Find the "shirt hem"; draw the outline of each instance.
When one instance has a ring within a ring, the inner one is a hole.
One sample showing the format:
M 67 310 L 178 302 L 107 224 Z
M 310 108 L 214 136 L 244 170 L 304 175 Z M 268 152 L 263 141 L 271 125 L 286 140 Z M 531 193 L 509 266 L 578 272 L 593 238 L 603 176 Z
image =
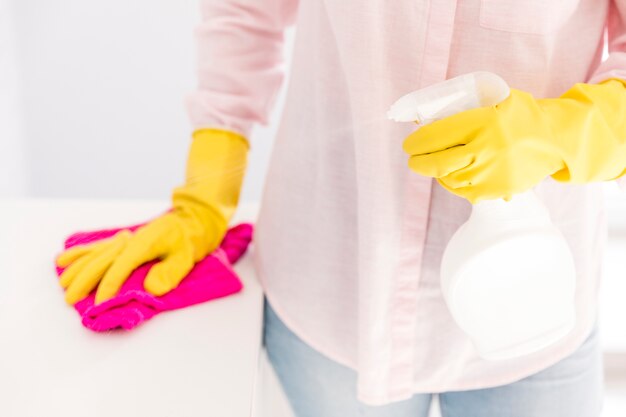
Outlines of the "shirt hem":
M 560 362 L 576 352 L 582 346 L 593 330 L 593 321 L 592 324 L 586 326 L 572 342 L 562 346 L 562 348 L 540 361 L 535 361 L 535 366 L 529 366 L 522 372 L 517 372 L 505 374 L 498 378 L 492 378 L 484 382 L 472 384 L 458 384 L 446 385 L 446 387 L 438 387 L 425 389 L 425 387 L 418 384 L 414 386 L 415 393 L 422 393 L 426 392 L 436 394 L 454 391 L 463 391 L 493 388 L 508 385 L 534 375 Z
M 316 342 L 311 338 L 297 325 L 291 320 L 280 304 L 271 294 L 264 280 L 255 256 L 253 256 L 253 263 L 255 267 L 257 279 L 263 290 L 265 296 L 269 302 L 272 308 L 280 319 L 285 325 L 292 332 L 305 343 L 322 355 L 326 356 L 327 358 L 353 370 L 353 371 L 358 372 L 354 363 L 332 352 L 332 349 L 328 349 L 324 346 Z
M 575 352 L 582 345 L 593 329 L 594 320 L 589 320 L 586 326 L 579 330 L 577 337 L 557 351 L 538 362 L 533 366 L 529 366 L 522 372 L 507 373 L 497 378 L 462 384 L 448 384 L 444 386 L 435 384 L 424 386 L 417 384 L 406 390 L 397 390 L 395 394 L 379 396 L 363 395 L 358 395 L 357 399 L 368 406 L 379 406 L 409 399 L 416 394 L 424 393 L 435 394 L 456 391 L 462 391 L 486 389 L 507 385 L 531 376 L 546 369 L 564 359 Z M 309 337 L 304 330 L 297 325 L 282 308 L 281 304 L 277 301 L 268 289 L 256 256 L 253 256 L 253 263 L 255 267 L 257 279 L 273 309 L 286 327 L 305 343 L 322 355 L 335 362 L 352 370 L 358 374 L 358 370 L 354 363 L 338 355 L 329 348 Z

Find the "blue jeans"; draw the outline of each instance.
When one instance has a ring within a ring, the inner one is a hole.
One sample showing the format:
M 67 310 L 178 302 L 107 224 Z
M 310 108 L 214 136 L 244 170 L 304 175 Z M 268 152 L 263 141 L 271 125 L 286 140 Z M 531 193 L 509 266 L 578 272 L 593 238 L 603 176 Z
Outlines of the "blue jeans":
M 603 394 L 603 382 L 602 359 L 596 329 L 576 352 L 552 366 L 538 373 L 508 385 L 493 388 L 443 393 L 438 395 L 442 417 L 598 417 L 601 413 Z M 270 360 L 294 412 L 297 417 L 348 417 L 357 416 L 380 417 L 428 417 L 432 394 L 416 394 L 409 399 L 381 406 L 367 406 L 356 399 L 356 372 L 328 358 L 312 348 L 287 328 L 265 299 L 263 340 Z

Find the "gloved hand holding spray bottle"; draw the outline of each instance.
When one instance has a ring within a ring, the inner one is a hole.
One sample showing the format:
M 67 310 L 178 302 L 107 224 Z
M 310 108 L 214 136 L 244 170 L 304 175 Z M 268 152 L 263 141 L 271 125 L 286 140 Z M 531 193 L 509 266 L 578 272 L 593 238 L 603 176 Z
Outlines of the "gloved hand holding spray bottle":
M 507 359 L 536 352 L 560 340 L 573 329 L 575 322 L 574 300 L 576 281 L 574 262 L 565 238 L 552 223 L 547 210 L 532 190 L 500 199 L 485 199 L 474 204 L 471 216 L 452 237 L 443 255 L 441 267 L 441 279 L 442 291 L 449 310 L 460 328 L 469 335 L 481 356 L 487 359 Z M 488 72 L 476 72 L 454 78 L 409 94 L 399 99 L 389 110 L 388 118 L 401 122 L 413 121 L 423 125 L 475 108 L 494 106 L 509 97 L 510 90 L 506 82 L 496 75 Z M 460 168 L 472 164 L 472 154 L 459 146 Z

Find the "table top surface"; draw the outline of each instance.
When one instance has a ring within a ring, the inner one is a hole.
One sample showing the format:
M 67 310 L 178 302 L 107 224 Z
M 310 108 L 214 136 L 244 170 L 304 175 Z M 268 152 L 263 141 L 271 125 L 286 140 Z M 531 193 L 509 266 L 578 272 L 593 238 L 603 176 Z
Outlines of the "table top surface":
M 166 202 L 142 201 L 30 200 L 0 201 L 0 416 L 17 417 L 151 416 L 156 417 L 249 416 L 252 408 L 262 323 L 262 291 L 255 278 L 251 258 L 255 246 L 234 266 L 244 284 L 243 292 L 221 299 L 160 315 L 129 332 L 119 331 L 99 335 L 82 327 L 78 314 L 63 301 L 63 292 L 56 282 L 53 261 L 67 235 L 77 230 L 87 230 L 139 223 L 160 213 L 168 207 Z M 626 342 L 623 324 L 626 304 L 622 302 L 625 287 L 623 277 L 625 237 L 614 236 L 607 248 L 601 302 L 604 349 L 609 352 L 626 352 Z M 232 223 L 255 221 L 258 205 L 241 205 Z
M 234 267 L 245 285 L 240 293 L 184 309 L 160 314 L 129 332 L 121 330 L 105 333 L 95 333 L 81 326 L 79 314 L 64 302 L 62 289 L 57 283 L 53 263 L 65 237 L 72 232 L 139 223 L 164 211 L 167 207 L 166 202 L 138 201 L 28 200 L 0 202 L 0 416 L 19 417 L 150 416 L 154 417 L 249 416 L 252 405 L 262 328 L 262 291 L 254 276 L 251 258 L 252 247 Z M 255 220 L 256 206 L 240 206 L 233 223 Z

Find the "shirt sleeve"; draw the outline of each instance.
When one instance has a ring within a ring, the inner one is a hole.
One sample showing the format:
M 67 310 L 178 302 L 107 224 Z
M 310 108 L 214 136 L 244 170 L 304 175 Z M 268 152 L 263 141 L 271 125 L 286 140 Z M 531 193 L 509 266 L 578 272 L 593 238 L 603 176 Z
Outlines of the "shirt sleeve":
M 230 130 L 248 137 L 252 126 L 256 122 L 266 125 L 284 77 L 283 61 L 284 30 L 295 22 L 298 0 L 201 0 L 201 21 L 194 31 L 197 47 L 197 89 L 186 97 L 187 111 L 194 129 L 209 127 Z
M 588 83 L 598 83 L 611 78 L 618 78 L 626 81 L 626 0 L 613 0 L 610 5 L 609 12 L 607 18 L 608 50 L 609 54 L 606 60 L 602 62 L 591 76 Z M 623 192 L 626 191 L 626 176 L 622 176 L 616 180 Z

